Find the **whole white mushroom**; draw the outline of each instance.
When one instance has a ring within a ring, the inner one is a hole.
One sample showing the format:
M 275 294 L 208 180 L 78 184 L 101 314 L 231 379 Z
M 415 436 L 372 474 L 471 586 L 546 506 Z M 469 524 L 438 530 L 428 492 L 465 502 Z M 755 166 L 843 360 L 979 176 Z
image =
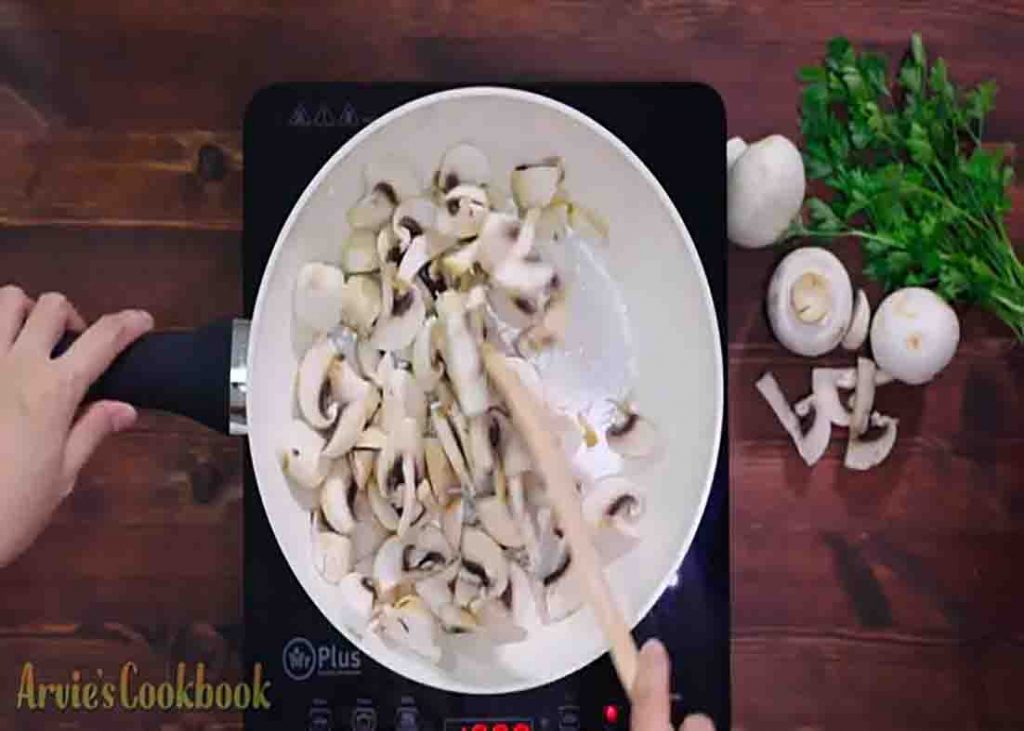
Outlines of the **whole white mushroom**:
M 957 315 L 949 304 L 930 289 L 911 287 L 895 291 L 884 299 L 875 313 L 870 332 L 871 347 L 877 365 L 896 379 L 909 384 L 921 384 L 930 380 L 950 362 L 958 346 L 960 331 Z
M 732 139 L 727 149 L 727 227 L 729 240 L 747 249 L 767 246 L 777 241 L 799 212 L 804 198 L 806 186 L 804 165 L 800 152 L 792 142 L 784 136 L 776 134 L 745 147 L 739 138 Z
M 853 294 L 849 275 L 840 260 L 829 251 L 816 247 L 803 247 L 790 252 L 778 265 L 770 280 L 767 299 L 767 312 L 773 332 L 782 345 L 794 353 L 809 357 L 819 356 L 832 350 L 840 343 L 849 328 L 853 307 Z

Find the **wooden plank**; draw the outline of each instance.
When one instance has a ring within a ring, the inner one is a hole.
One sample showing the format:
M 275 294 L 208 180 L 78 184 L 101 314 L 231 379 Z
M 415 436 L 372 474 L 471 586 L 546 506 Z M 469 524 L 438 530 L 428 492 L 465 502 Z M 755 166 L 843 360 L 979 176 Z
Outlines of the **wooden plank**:
M 234 232 L 200 231 L 148 228 L 39 227 L 0 227 L 0 280 L 16 283 L 33 295 L 50 290 L 65 292 L 88 319 L 125 307 L 142 307 L 151 311 L 159 328 L 192 327 L 220 318 L 241 314 L 241 257 L 239 236 Z
M 733 681 L 734 727 L 762 731 L 801 729 L 867 728 L 876 729 L 1017 729 L 1024 714 L 1024 697 L 1016 689 L 1024 670 L 1024 645 L 1019 637 L 1011 640 L 979 639 L 961 642 L 921 637 L 899 637 L 866 633 L 802 634 L 739 633 L 733 640 Z
M 381 5 L 338 6 L 327 3 L 293 3 L 270 10 L 266 4 L 219 0 L 200 14 L 193 8 L 160 1 L 129 10 L 112 2 L 84 6 L 53 0 L 12 15 L 2 27 L 3 39 L 11 38 L 13 86 L 49 117 L 70 125 L 122 129 L 235 128 L 253 91 L 279 79 L 326 78 L 369 80 L 424 78 L 437 79 L 549 78 L 630 79 L 703 79 L 720 88 L 730 110 L 730 128 L 746 134 L 795 130 L 796 68 L 820 57 L 825 39 L 839 31 L 895 54 L 903 52 L 911 30 L 920 30 L 936 51 L 945 55 L 958 78 L 973 80 L 999 73 L 1004 104 L 990 128 L 994 136 L 1010 135 L 1023 115 L 1024 79 L 1004 71 L 1022 65 L 1024 50 L 1017 41 L 1024 26 L 1024 14 L 1016 4 L 994 5 L 975 0 L 939 6 L 894 5 L 876 0 L 846 4 L 771 1 L 757 5 L 667 2 L 626 5 L 608 0 L 550 4 L 422 4 L 407 0 Z M 40 48 L 61 50 L 59 67 Z
M 183 132 L 153 134 L 60 130 L 45 133 L 0 132 L 0 154 L 6 163 L 0 173 L 0 224 L 15 225 L 62 223 L 93 226 L 166 226 L 199 229 L 241 229 L 241 143 L 239 133 Z

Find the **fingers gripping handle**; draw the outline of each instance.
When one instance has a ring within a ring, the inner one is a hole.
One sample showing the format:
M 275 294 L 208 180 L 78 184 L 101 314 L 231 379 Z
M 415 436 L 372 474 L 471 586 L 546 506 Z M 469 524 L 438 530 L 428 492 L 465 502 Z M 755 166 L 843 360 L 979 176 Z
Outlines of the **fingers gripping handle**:
M 228 432 L 232 407 L 229 389 L 235 379 L 232 369 L 233 334 L 239 328 L 235 322 L 226 319 L 191 331 L 156 332 L 143 336 L 121 354 L 89 390 L 87 400 L 112 399 L 127 402 L 138 408 L 160 410 L 180 414 L 221 432 Z M 54 351 L 56 358 L 73 343 L 73 336 L 65 336 Z

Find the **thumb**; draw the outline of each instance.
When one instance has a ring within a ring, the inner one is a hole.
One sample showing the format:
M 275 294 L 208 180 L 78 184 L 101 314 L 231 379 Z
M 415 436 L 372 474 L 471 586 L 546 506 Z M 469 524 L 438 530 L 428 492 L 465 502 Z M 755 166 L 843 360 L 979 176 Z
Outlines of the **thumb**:
M 661 642 L 652 638 L 644 644 L 639 656 L 638 669 L 632 693 L 631 731 L 664 731 L 670 728 L 669 665 L 668 654 Z
M 137 418 L 137 413 L 134 407 L 126 403 L 106 400 L 92 403 L 72 426 L 65 447 L 63 477 L 69 493 L 81 469 L 106 437 L 128 428 L 134 424 Z

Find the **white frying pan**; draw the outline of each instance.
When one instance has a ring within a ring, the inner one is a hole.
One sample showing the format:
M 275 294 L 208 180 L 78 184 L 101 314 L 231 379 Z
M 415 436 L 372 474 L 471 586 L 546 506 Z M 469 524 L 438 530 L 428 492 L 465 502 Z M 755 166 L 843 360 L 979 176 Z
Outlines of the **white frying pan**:
M 429 95 L 406 104 L 372 122 L 336 152 L 308 185 L 283 226 L 263 276 L 248 337 L 247 374 L 240 368 L 245 346 L 245 323 L 234 323 L 231 414 L 237 433 L 246 417 L 253 462 L 263 504 L 283 554 L 308 596 L 345 637 L 380 663 L 413 680 L 449 691 L 493 694 L 527 689 L 564 677 L 598 657 L 607 647 L 587 607 L 560 623 L 532 630 L 522 642 L 491 648 L 468 636 L 451 637 L 440 667 L 408 657 L 346 626 L 334 589 L 316 573 L 311 559 L 310 520 L 283 477 L 277 457 L 281 437 L 294 414 L 294 380 L 298 359 L 311 338 L 293 323 L 292 295 L 299 268 L 308 261 L 337 262 L 347 227 L 344 213 L 362 193 L 365 163 L 394 154 L 411 161 L 426 181 L 446 148 L 466 140 L 485 150 L 498 177 L 522 162 L 556 154 L 565 160 L 566 185 L 573 198 L 600 212 L 610 224 L 610 243 L 602 248 L 571 241 L 566 257 L 572 317 L 564 350 L 538 363 L 546 384 L 569 408 L 631 391 L 639 409 L 659 427 L 664 442 L 661 459 L 636 476 L 649 498 L 639 544 L 606 567 L 607 577 L 631 627 L 652 607 L 679 566 L 693 538 L 709 492 L 718 450 L 723 409 L 723 380 L 719 338 L 709 289 L 691 238 L 675 207 L 647 167 L 613 134 L 576 110 L 543 96 L 504 88 L 463 88 Z M 199 333 L 205 342 L 148 339 L 132 349 L 100 388 L 125 382 L 133 360 L 161 358 L 165 369 L 188 369 L 186 376 L 212 378 L 223 395 L 223 375 L 231 357 L 231 327 L 221 326 Z M 135 403 L 179 410 L 223 429 L 228 417 L 228 398 L 182 406 L 189 397 L 172 389 L 154 397 L 151 384 L 131 385 Z M 171 350 L 184 346 L 192 351 L 186 364 Z

